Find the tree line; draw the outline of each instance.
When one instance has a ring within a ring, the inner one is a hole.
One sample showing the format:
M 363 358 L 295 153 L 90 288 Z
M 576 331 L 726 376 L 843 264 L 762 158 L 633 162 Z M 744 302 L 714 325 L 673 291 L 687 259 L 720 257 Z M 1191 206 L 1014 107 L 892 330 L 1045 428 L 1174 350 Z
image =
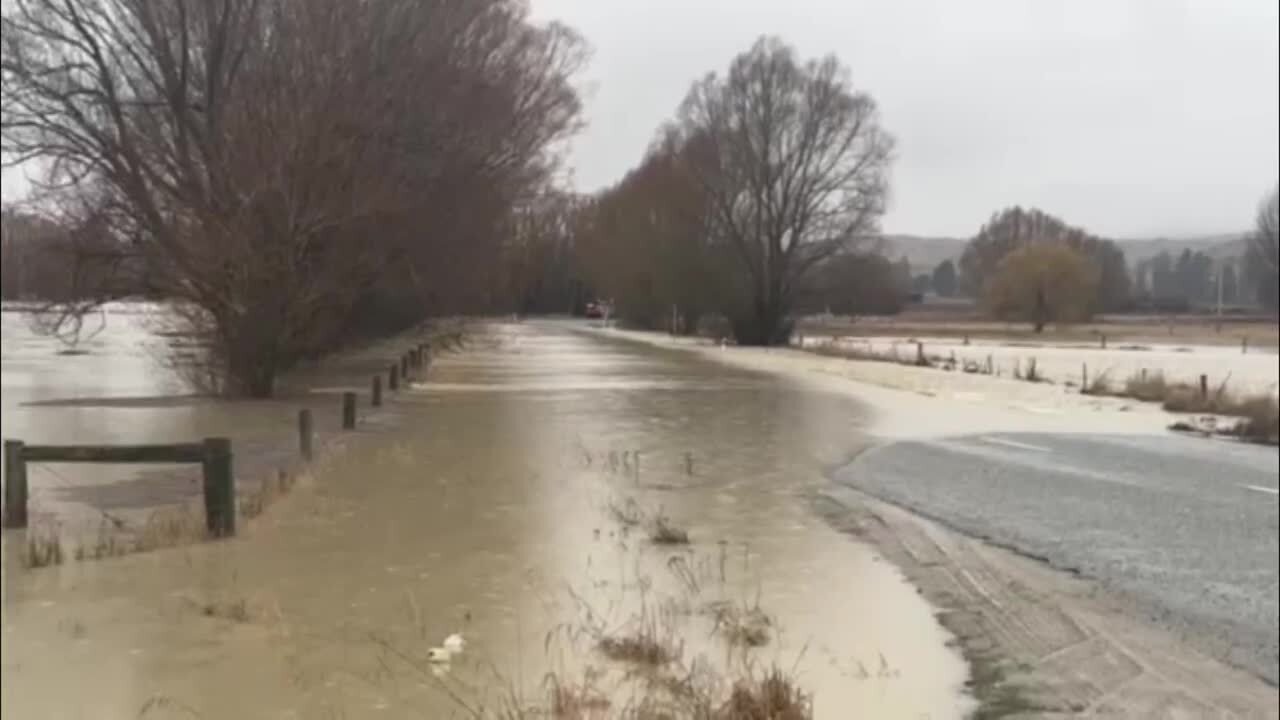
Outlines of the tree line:
M 1140 266 L 1134 283 L 1118 245 L 1036 209 L 1008 208 L 982 225 L 959 259 L 914 278 L 908 260 L 884 255 L 878 224 L 886 206 L 895 144 L 871 96 L 853 85 L 850 71 L 833 55 L 807 60 L 778 38 L 762 37 L 720 72 L 696 80 L 634 169 L 599 194 L 578 195 L 555 188 L 556 148 L 580 126 L 580 101 L 571 80 L 586 58 L 582 40 L 567 27 L 531 22 L 526 4 L 515 0 L 16 0 L 3 16 L 4 162 L 41 169 L 33 211 L 6 215 L 4 293 L 93 302 L 139 293 L 169 300 L 179 331 L 205 343 L 208 364 L 226 392 L 265 397 L 289 367 L 367 336 L 398 331 L 436 312 L 580 312 L 591 297 L 613 299 L 617 315 L 637 326 L 688 332 L 717 323 L 743 345 L 785 344 L 797 313 L 893 313 L 924 291 L 976 297 L 991 315 L 1044 325 L 1127 308 L 1144 293 L 1161 294 L 1173 283 L 1198 298 L 1205 296 L 1204 260 L 1195 255 Z M 1247 285 L 1275 308 L 1275 192 L 1271 194 L 1250 237 Z
M 109 272 L 86 273 L 71 294 L 101 299 L 142 292 L 169 299 L 181 331 L 202 341 L 224 392 L 255 396 L 271 395 L 278 375 L 299 362 L 370 334 L 393 332 L 434 313 L 489 310 L 509 304 L 510 278 L 503 268 L 510 238 L 529 200 L 545 194 L 559 157 L 553 149 L 579 125 L 580 101 L 570 81 L 586 57 L 581 39 L 567 27 L 530 22 L 526 3 L 507 0 L 14 0 L 3 13 L 3 153 L 6 164 L 39 169 L 33 212 L 78 242 L 62 243 Z
M 1187 252 L 1164 271 L 1161 256 L 1130 269 L 1121 246 L 1035 208 L 1012 207 L 994 214 L 969 241 L 958 261 L 944 261 L 929 274 L 914 276 L 905 258 L 894 261 L 879 250 L 877 224 L 887 198 L 894 139 L 881 124 L 872 98 L 851 86 L 849 70 L 832 57 L 803 61 L 781 40 L 765 37 L 732 61 L 727 75 L 710 74 L 695 82 L 672 119 L 661 128 L 639 164 L 615 185 L 582 201 L 571 232 L 585 287 L 616 301 L 618 316 L 637 326 L 691 332 L 705 319 L 721 317 L 739 344 L 782 344 L 790 334 L 793 314 L 826 311 L 848 314 L 893 313 L 924 293 L 975 298 L 992 317 L 1029 322 L 1040 331 L 1048 324 L 1081 320 L 1101 312 L 1179 309 L 1168 301 L 1173 294 L 1186 298 L 1182 308 L 1216 299 L 1219 280 L 1228 299 L 1250 300 L 1247 288 L 1257 288 L 1258 303 L 1275 310 L 1275 239 L 1275 192 L 1264 203 L 1248 245 L 1250 254 L 1245 278 L 1223 271 L 1220 279 L 1206 255 Z

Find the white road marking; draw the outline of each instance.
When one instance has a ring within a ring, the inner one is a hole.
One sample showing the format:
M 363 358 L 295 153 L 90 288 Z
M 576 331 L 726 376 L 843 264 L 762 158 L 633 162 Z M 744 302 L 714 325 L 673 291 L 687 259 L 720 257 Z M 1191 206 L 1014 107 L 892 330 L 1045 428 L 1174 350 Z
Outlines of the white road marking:
M 1280 495 L 1280 489 L 1266 487 L 1253 485 L 1242 485 L 1241 487 L 1259 492 L 1275 495 Z
M 1051 452 L 1050 448 L 1039 446 L 1001 438 L 987 436 L 983 436 L 978 439 L 985 443 L 1000 445 L 1020 449 L 1046 453 Z

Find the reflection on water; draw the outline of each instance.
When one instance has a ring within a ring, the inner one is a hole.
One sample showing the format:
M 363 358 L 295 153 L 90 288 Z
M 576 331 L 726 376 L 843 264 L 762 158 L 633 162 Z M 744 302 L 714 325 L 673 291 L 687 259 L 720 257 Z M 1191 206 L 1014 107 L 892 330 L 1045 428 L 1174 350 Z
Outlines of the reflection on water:
M 291 497 L 227 542 L 21 574 L 6 561 L 3 709 L 29 717 L 135 717 L 144 706 L 157 717 L 179 717 L 189 707 L 207 717 L 448 717 L 460 713 L 459 702 L 494 701 L 476 686 L 497 686 L 508 694 L 541 696 L 547 669 L 572 674 L 586 662 L 555 629 L 581 624 L 586 607 L 603 626 L 618 627 L 659 594 L 690 595 L 671 571 L 673 564 L 699 568 L 694 611 L 706 599 L 761 605 L 776 623 L 768 644 L 754 653 L 759 663 L 784 665 L 814 697 L 818 717 L 954 717 L 962 714 L 965 671 L 916 593 L 870 551 L 831 529 L 809 511 L 810 497 L 824 483 L 822 471 L 859 449 L 862 412 L 845 399 L 554 324 L 498 325 L 468 353 L 440 358 L 429 381 L 399 399 L 399 428 L 377 436 L 358 437 Z M 609 510 L 630 502 L 650 513 L 662 512 L 693 539 L 689 548 L 653 545 L 642 527 L 626 531 Z M 446 684 L 409 664 L 451 631 L 468 638 L 467 653 L 452 666 Z M 725 654 L 697 617 L 680 620 L 687 656 Z

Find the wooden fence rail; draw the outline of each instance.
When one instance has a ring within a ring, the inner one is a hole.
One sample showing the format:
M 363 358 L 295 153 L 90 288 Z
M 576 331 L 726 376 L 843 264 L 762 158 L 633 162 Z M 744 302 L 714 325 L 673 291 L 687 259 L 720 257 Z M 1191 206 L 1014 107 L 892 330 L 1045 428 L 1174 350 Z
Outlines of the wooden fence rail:
M 156 463 L 172 464 L 199 463 L 202 467 L 204 501 L 208 534 L 213 537 L 234 536 L 236 529 L 236 506 L 231 441 L 222 437 L 211 437 L 198 442 L 146 445 L 28 445 L 19 440 L 5 440 L 3 448 L 5 473 L 3 523 L 5 528 L 23 528 L 28 526 L 28 490 L 27 464 L 31 462 L 143 464 Z M 424 378 L 431 361 L 431 343 L 419 343 L 388 367 L 387 389 L 394 392 L 409 379 L 411 368 L 417 378 Z M 298 414 L 299 451 L 304 463 L 314 458 L 314 424 L 311 409 L 301 409 Z M 347 391 L 342 395 L 342 427 L 346 430 L 354 429 L 357 421 L 356 409 L 357 393 Z M 376 408 L 383 404 L 382 378 L 380 373 L 371 380 L 371 405 Z
M 184 443 L 157 445 L 102 446 L 84 445 L 27 445 L 18 439 L 4 441 L 5 486 L 4 526 L 11 528 L 27 527 L 28 521 L 28 492 L 27 464 L 31 462 L 86 463 L 167 464 L 198 463 L 202 466 L 204 498 L 207 530 L 213 538 L 235 535 L 235 492 L 232 469 L 233 461 L 230 439 L 214 437 L 199 443 Z

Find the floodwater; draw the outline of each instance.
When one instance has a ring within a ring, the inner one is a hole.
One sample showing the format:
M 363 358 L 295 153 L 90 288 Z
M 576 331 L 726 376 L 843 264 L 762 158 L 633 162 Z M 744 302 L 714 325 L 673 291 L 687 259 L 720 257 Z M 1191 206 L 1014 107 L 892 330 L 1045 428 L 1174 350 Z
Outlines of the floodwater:
M 677 656 L 671 665 L 699 688 L 776 665 L 813 695 L 816 717 L 945 718 L 962 716 L 972 705 L 962 692 L 967 670 L 924 603 L 897 571 L 853 538 L 832 529 L 813 510 L 826 471 L 865 446 L 866 412 L 851 400 L 661 349 L 574 330 L 568 323 L 492 325 L 463 353 L 439 357 L 427 381 L 394 398 L 395 423 L 352 434 L 288 496 L 227 541 L 25 572 L 11 562 L 14 541 L 6 534 L 3 634 L 3 710 L 19 717 L 383 718 L 483 716 L 545 700 L 550 676 L 564 686 L 590 686 L 611 699 L 615 712 L 636 705 L 636 683 L 594 649 L 602 637 L 622 638 L 646 627 Z M 769 617 L 764 644 L 748 651 L 729 643 L 706 610 L 713 607 L 759 608 Z M 427 650 L 453 631 L 467 638 L 466 651 L 445 666 L 426 663 Z M 659 545 L 649 538 L 656 516 L 689 535 L 689 545 Z
M 1079 383 L 1085 371 L 1092 380 L 1104 373 L 1115 388 L 1122 388 L 1126 380 L 1144 373 L 1161 374 L 1169 381 L 1196 385 L 1203 374 L 1214 388 L 1222 384 L 1230 390 L 1244 394 L 1275 394 L 1280 386 L 1280 371 L 1275 348 L 1234 346 L 1113 343 L 1111 347 L 1004 342 L 976 340 L 967 345 L 953 337 L 921 337 L 917 338 L 883 337 L 840 338 L 806 336 L 803 341 L 809 346 L 833 341 L 842 345 L 890 355 L 896 353 L 904 359 L 915 358 L 917 340 L 923 342 L 927 355 L 944 358 L 954 355 L 958 362 L 982 365 L 990 359 L 994 369 L 1004 376 L 1011 377 L 1017 372 L 1025 373 L 1033 361 L 1038 374 L 1056 383 Z
M 58 339 L 33 332 L 25 314 L 7 311 L 0 314 L 2 336 L 0 426 L 4 438 L 21 440 L 29 444 L 156 444 L 198 441 L 204 437 L 229 436 L 235 445 L 238 493 L 244 495 L 297 460 L 297 411 L 305 406 L 312 409 L 319 444 L 332 435 L 340 425 L 339 393 L 347 389 L 366 391 L 368 376 L 383 369 L 397 356 L 394 350 L 379 345 L 300 372 L 283 383 L 274 400 L 243 402 L 217 401 L 201 395 L 173 365 L 170 343 L 164 336 L 163 306 L 144 303 L 113 303 L 85 321 L 86 332 L 72 354 Z M 138 524 L 158 508 L 181 506 L 200 497 L 200 469 L 193 465 L 153 465 L 130 467 L 115 465 L 35 464 L 28 466 L 31 524 L 42 529 L 56 528 L 64 536 L 95 537 L 108 518 Z

